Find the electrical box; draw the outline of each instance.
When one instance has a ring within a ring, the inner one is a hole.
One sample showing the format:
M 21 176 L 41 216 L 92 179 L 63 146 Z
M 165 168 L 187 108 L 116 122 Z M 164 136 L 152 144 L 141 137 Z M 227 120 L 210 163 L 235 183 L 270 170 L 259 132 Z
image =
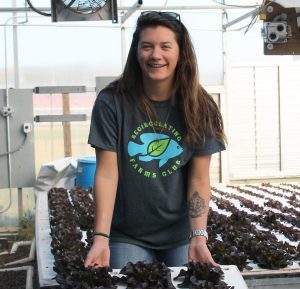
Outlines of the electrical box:
M 300 7 L 300 0 L 288 1 L 274 1 L 266 0 L 263 2 L 264 10 L 260 14 L 260 19 L 263 20 L 262 36 L 264 40 L 264 55 L 300 55 L 300 15 L 299 11 Z
M 33 187 L 35 182 L 35 163 L 33 119 L 33 105 L 32 90 L 28 89 L 10 89 L 7 91 L 1 88 L 0 93 L 0 188 L 12 188 Z

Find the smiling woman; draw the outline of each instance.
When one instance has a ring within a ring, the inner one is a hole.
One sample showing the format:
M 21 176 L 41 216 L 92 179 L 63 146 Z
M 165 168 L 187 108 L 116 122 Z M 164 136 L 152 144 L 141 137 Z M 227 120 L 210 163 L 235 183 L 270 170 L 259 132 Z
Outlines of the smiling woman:
M 215 264 L 206 244 L 207 239 L 205 234 L 210 196 L 209 170 L 211 155 L 225 149 L 222 117 L 213 99 L 198 82 L 197 61 L 188 31 L 180 20 L 180 16 L 173 12 L 146 11 L 138 18 L 127 60 L 122 76 L 100 92 L 93 108 L 89 138 L 89 143 L 95 148 L 97 160 L 94 186 L 96 206 L 94 240 L 85 262 L 85 266 L 121 268 L 129 261 L 136 262 L 140 260 L 148 262 L 155 260 L 162 261 L 168 266 L 174 267 L 184 265 L 189 259 Z M 205 233 L 195 235 L 189 240 L 190 232 L 196 230 Z
M 143 74 L 143 83 L 145 87 L 145 91 L 149 90 L 153 86 L 153 82 L 160 81 L 160 86 L 164 86 L 165 95 L 153 95 L 150 97 L 154 100 L 161 101 L 168 99 L 170 97 L 173 84 L 175 71 L 179 57 L 179 47 L 177 43 L 176 34 L 168 28 L 160 26 L 155 27 L 150 27 L 146 28 L 141 32 L 137 50 L 138 61 Z

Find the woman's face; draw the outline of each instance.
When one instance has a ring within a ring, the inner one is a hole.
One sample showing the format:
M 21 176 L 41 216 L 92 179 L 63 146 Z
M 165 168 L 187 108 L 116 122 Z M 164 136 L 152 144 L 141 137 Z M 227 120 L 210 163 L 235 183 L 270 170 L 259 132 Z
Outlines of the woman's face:
M 171 30 L 163 26 L 156 26 L 154 27 L 148 27 L 144 29 L 140 32 L 140 37 L 137 48 L 137 55 L 138 61 L 142 71 L 144 81 L 149 82 L 149 84 L 153 84 L 153 82 L 163 82 L 167 84 L 172 84 L 174 77 L 175 71 L 179 57 L 179 47 L 177 42 L 175 33 Z

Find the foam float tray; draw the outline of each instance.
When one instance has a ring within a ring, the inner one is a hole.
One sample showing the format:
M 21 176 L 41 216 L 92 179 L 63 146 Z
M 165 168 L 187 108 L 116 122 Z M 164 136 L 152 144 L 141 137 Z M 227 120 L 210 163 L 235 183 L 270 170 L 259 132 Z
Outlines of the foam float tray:
M 228 285 L 232 286 L 236 289 L 248 289 L 247 285 L 244 280 L 240 272 L 236 266 L 234 265 L 222 265 L 221 267 L 224 273 L 224 280 Z M 178 275 L 181 269 L 187 269 L 184 267 L 169 267 L 171 271 L 172 282 L 175 287 L 178 288 L 177 285 L 183 281 L 174 280 L 172 279 Z M 124 289 L 127 287 L 124 285 L 120 285 L 122 286 L 118 286 L 118 289 Z M 119 270 L 114 270 L 113 273 L 118 275 Z
M 54 257 L 51 252 L 51 243 L 50 228 L 48 210 L 48 201 L 47 192 L 36 192 L 37 197 L 36 208 L 36 240 L 37 258 L 39 277 L 39 281 L 40 287 L 58 286 L 58 284 L 55 280 L 56 273 L 53 271 Z M 221 267 L 224 272 L 224 280 L 227 284 L 235 287 L 235 289 L 248 289 L 247 285 L 244 280 L 238 268 L 234 265 L 225 265 Z M 171 267 L 171 273 L 172 277 L 176 277 L 181 269 L 185 269 L 185 267 Z M 175 286 L 181 281 L 173 281 L 173 283 Z M 118 274 L 119 270 L 114 270 L 113 274 Z M 121 289 L 126 288 L 125 286 L 117 286 Z
M 282 268 L 284 269 L 274 270 L 260 269 L 256 269 L 249 271 L 245 270 L 241 273 L 249 289 L 300 289 L 300 268 Z

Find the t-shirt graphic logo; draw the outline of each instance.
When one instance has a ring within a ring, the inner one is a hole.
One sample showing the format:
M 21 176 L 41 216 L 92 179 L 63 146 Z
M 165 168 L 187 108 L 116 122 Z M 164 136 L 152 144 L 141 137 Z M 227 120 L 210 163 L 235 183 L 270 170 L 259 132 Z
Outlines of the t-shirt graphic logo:
M 168 160 L 173 158 L 179 155 L 183 152 L 183 148 L 174 140 L 169 137 L 168 135 L 155 133 L 144 133 L 139 136 L 142 144 L 138 144 L 132 141 L 128 142 L 128 154 L 132 157 L 137 155 L 139 160 L 142 161 L 147 162 L 158 159 L 159 161 L 159 168 L 168 162 Z

